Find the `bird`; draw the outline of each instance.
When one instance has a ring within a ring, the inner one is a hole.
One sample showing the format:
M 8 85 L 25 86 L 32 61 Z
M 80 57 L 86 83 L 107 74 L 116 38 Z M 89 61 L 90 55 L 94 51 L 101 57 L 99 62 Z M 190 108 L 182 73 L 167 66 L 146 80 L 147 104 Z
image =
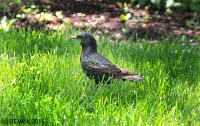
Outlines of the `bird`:
M 72 36 L 69 38 L 73 39 L 77 39 L 80 40 L 80 43 L 82 47 L 82 51 L 80 57 L 80 61 L 83 72 L 87 75 L 86 76 L 90 78 L 90 79 L 94 79 L 96 84 L 98 84 L 101 82 L 108 84 L 110 84 L 111 83 L 113 79 L 123 80 L 123 81 L 127 80 L 134 81 L 139 81 L 144 79 L 144 78 L 135 73 L 132 72 L 125 69 L 121 68 L 117 66 L 111 62 L 106 58 L 97 52 L 97 43 L 95 39 L 91 34 L 87 33 L 82 33 L 76 36 Z

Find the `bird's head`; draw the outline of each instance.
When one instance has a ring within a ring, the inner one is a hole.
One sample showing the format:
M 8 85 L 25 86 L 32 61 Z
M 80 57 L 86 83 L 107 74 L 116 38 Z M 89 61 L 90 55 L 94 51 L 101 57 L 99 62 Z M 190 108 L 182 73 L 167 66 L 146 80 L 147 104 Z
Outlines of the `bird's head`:
M 80 33 L 82 34 L 78 34 L 80 35 L 69 37 L 75 39 L 79 39 L 82 46 L 82 49 L 90 48 L 91 50 L 96 52 L 97 50 L 97 46 L 95 38 L 90 34 L 88 33 Z

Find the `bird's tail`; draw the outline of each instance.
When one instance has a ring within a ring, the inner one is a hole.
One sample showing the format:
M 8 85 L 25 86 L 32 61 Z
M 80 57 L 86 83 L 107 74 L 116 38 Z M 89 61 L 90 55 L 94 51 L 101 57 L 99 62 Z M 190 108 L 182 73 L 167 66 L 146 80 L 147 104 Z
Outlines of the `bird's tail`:
M 120 77 L 124 80 L 138 81 L 145 79 L 144 78 L 134 73 L 121 68 L 122 77 Z

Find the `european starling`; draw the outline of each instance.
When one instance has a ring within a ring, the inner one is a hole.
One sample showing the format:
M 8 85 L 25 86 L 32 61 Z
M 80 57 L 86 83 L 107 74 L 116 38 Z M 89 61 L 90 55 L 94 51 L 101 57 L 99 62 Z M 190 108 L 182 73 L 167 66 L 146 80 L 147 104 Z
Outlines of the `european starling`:
M 87 33 L 82 33 L 76 36 L 75 36 L 70 37 L 74 39 L 79 39 L 82 47 L 82 50 L 80 58 L 81 66 L 83 70 L 87 77 L 91 78 L 89 79 L 94 79 L 97 84 L 102 81 L 106 83 L 110 83 L 111 80 L 114 79 L 129 80 L 134 81 L 138 81 L 143 79 L 144 78 L 134 73 L 118 67 L 112 63 L 106 58 L 101 55 L 97 52 L 97 46 L 95 38 L 91 35 Z

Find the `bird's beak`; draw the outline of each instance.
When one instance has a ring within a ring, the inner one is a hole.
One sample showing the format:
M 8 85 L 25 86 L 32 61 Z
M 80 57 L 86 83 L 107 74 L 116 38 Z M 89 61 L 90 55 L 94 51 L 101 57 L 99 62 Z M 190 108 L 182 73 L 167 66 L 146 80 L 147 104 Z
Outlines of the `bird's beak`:
M 68 38 L 74 39 L 78 39 L 77 38 L 76 36 L 72 36 Z

